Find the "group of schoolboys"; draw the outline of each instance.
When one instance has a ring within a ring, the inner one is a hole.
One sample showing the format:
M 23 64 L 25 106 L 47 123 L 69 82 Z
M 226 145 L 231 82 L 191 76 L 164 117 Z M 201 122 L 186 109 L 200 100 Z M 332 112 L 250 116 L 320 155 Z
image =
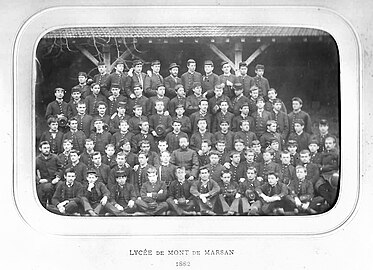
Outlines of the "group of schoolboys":
M 131 69 L 125 73 L 125 63 L 119 58 L 114 64 L 115 71 L 109 74 L 104 63 L 98 63 L 99 73 L 89 80 L 85 72 L 78 73 L 79 84 L 71 89 L 70 100 L 64 99 L 66 92 L 62 87 L 54 89 L 56 100 L 47 105 L 46 116 L 49 129 L 41 135 L 39 146 L 40 153 L 36 159 L 36 184 L 38 197 L 43 206 L 54 213 L 69 215 L 85 215 L 89 216 L 112 215 L 273 215 L 316 214 L 330 209 L 337 199 L 339 175 L 339 152 L 337 138 L 328 133 L 328 121 L 324 119 L 319 122 L 319 132 L 312 134 L 310 115 L 302 110 L 302 101 L 298 96 L 292 99 L 293 110 L 289 113 L 264 75 L 264 65 L 255 66 L 256 77 L 249 76 L 246 62 L 239 64 L 239 75 L 232 74 L 230 64 L 224 61 L 221 65 L 223 73 L 219 76 L 213 73 L 214 65 L 210 60 L 204 62 L 205 75 L 196 71 L 196 62 L 191 59 L 187 61 L 188 71 L 178 77 L 179 65 L 172 63 L 169 67 L 170 75 L 164 79 L 160 73 L 160 61 L 151 62 L 151 71 L 143 72 L 143 62 L 135 60 Z

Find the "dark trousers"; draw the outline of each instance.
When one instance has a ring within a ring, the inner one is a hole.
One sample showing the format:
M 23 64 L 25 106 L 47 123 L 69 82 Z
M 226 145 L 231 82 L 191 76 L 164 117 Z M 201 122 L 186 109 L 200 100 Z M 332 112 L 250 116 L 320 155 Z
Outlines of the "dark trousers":
M 37 184 L 37 193 L 39 200 L 44 207 L 48 206 L 47 205 L 47 201 L 49 201 L 49 204 L 51 204 L 51 200 L 53 196 L 55 189 L 55 185 L 52 185 L 54 184 L 47 182 L 49 183 L 45 183 Z
M 237 213 L 244 214 L 256 215 L 259 211 L 261 208 L 262 204 L 260 200 L 248 201 L 249 200 L 245 197 L 241 197 L 236 199 L 232 202 L 230 209 L 230 211 Z M 242 211 L 241 209 L 242 207 Z
M 195 209 L 195 203 L 193 200 L 189 200 L 186 204 L 180 205 L 181 204 L 176 204 L 172 198 L 169 198 L 165 201 L 167 202 L 170 209 L 171 210 L 177 213 L 179 216 L 184 214 L 186 210 L 187 211 L 194 211 Z
M 148 203 L 143 200 L 137 199 L 135 202 L 139 211 L 144 212 L 150 215 L 160 215 L 167 211 L 168 210 L 168 206 L 167 202 L 157 202 L 157 206 L 155 209 L 151 209 L 148 204 Z
M 79 206 L 75 201 L 71 201 L 65 205 L 65 215 L 69 215 L 74 213 L 79 212 Z M 63 214 L 58 210 L 57 206 L 52 205 L 48 205 L 47 209 L 52 212 L 58 214 Z

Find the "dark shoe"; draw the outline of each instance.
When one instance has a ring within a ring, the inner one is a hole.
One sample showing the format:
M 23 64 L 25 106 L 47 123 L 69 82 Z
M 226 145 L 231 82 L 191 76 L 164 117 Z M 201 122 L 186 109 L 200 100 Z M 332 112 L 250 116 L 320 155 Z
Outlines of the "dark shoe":
M 285 215 L 285 212 L 283 208 L 277 208 L 273 210 L 273 213 L 276 215 Z

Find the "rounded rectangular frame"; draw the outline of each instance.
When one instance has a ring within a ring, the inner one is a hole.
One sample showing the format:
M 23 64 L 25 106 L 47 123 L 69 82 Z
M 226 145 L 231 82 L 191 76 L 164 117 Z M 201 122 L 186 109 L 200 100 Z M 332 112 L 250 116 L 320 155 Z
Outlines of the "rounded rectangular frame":
M 167 6 L 147 7 L 133 6 L 129 7 L 121 6 L 103 7 L 66 7 L 46 9 L 36 14 L 27 20 L 19 31 L 14 48 L 14 115 L 14 151 L 13 182 L 15 203 L 24 221 L 37 231 L 51 234 L 69 236 L 149 236 L 153 235 L 184 236 L 196 236 L 200 235 L 219 236 L 262 235 L 313 235 L 329 233 L 339 228 L 351 218 L 357 206 L 360 192 L 360 102 L 361 58 L 359 41 L 354 30 L 346 20 L 331 10 L 314 7 L 260 7 L 238 6 L 221 7 L 215 6 L 181 6 L 173 7 Z M 340 59 L 340 81 L 341 171 L 339 198 L 334 208 L 324 214 L 309 216 L 300 216 L 214 217 L 107 217 L 103 218 L 59 216 L 46 211 L 37 200 L 35 184 L 35 95 L 34 78 L 36 48 L 40 40 L 46 33 L 55 29 L 67 27 L 117 26 L 126 25 L 142 26 L 153 25 L 176 25 L 202 25 L 209 24 L 286 26 L 315 28 L 328 32 L 335 40 L 338 47 Z M 111 13 L 109 18 L 98 15 Z M 224 23 L 220 18 L 229 19 L 229 23 Z M 149 221 L 154 225 L 149 227 Z

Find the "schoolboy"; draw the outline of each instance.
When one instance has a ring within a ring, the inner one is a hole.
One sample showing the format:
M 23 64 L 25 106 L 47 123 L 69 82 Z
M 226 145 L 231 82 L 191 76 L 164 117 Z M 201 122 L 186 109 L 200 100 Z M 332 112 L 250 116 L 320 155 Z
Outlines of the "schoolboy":
M 116 165 L 116 161 L 115 146 L 112 144 L 107 144 L 105 147 L 105 154 L 102 155 L 102 163 L 106 164 L 107 165 L 111 168 L 112 168 Z
M 297 119 L 295 120 L 294 121 L 294 128 L 295 132 L 290 133 L 289 138 L 289 140 L 294 140 L 297 142 L 298 146 L 297 151 L 299 152 L 302 150 L 308 149 L 308 146 L 311 139 L 311 135 L 308 133 L 304 131 L 304 121 L 301 119 Z
M 291 163 L 294 167 L 300 164 L 300 159 L 299 154 L 297 150 L 298 149 L 298 145 L 297 141 L 293 140 L 288 140 L 287 147 L 288 152 L 289 150 L 291 161 Z
M 85 101 L 87 109 L 87 114 L 94 116 L 98 114 L 97 108 L 98 104 L 100 101 L 105 103 L 106 104 L 107 104 L 107 100 L 105 96 L 104 95 L 100 93 L 100 85 L 96 83 L 93 83 L 91 86 L 91 92 L 85 99 Z
M 142 115 L 143 111 L 142 106 L 140 105 L 135 105 L 133 108 L 134 117 L 133 115 L 128 121 L 129 127 L 129 131 L 135 134 L 135 135 L 140 133 L 140 122 L 144 122 L 149 120 L 148 119 L 146 116 Z
M 67 168 L 70 168 L 74 170 L 75 174 L 75 182 L 78 182 L 82 184 L 83 185 L 86 180 L 87 172 L 87 167 L 84 163 L 80 161 L 80 156 L 78 152 L 78 151 L 73 149 L 73 150 L 70 151 L 70 158 Z
M 103 210 L 110 211 L 114 206 L 108 203 L 108 198 L 109 200 L 110 193 L 105 184 L 98 180 L 97 172 L 93 170 L 89 170 L 87 173 L 87 184 L 84 188 L 82 197 L 81 198 L 84 210 L 87 216 L 99 216 Z
M 303 150 L 299 152 L 300 156 L 300 165 L 302 165 L 307 171 L 306 179 L 310 181 L 313 184 L 314 188 L 316 184 L 320 177 L 319 165 L 312 163 L 311 160 L 310 151 L 308 150 Z
M 194 87 L 194 83 L 199 83 L 201 86 L 202 80 L 202 74 L 196 71 L 196 63 L 194 59 L 188 59 L 187 62 L 187 66 L 188 70 L 184 73 L 181 75 L 181 79 L 182 85 L 183 85 L 187 95 L 188 96 L 192 94 L 192 90 Z M 202 87 L 201 90 L 202 92 Z
M 151 149 L 151 145 L 150 141 L 146 140 L 141 140 L 143 141 L 140 141 L 138 145 L 139 145 L 140 151 L 141 152 L 146 154 L 148 158 L 148 163 L 153 166 L 157 168 L 160 164 L 160 160 L 159 156 L 156 152 Z
M 207 125 L 207 129 L 210 133 L 211 131 L 212 117 L 210 113 L 208 111 L 208 103 L 207 99 L 201 99 L 199 103 L 199 111 L 195 112 L 192 114 L 190 116 L 191 125 L 192 129 L 192 133 L 194 133 L 198 130 L 197 129 L 198 120 L 202 118 L 207 120 L 206 121 Z
M 279 150 L 281 151 L 282 148 L 284 143 L 285 143 L 283 138 L 280 133 L 277 132 L 277 124 L 275 120 L 268 120 L 266 124 L 266 130 L 260 138 L 260 142 L 263 148 L 267 148 L 271 143 L 274 139 L 275 140 L 279 143 Z
M 143 89 L 141 85 L 139 84 L 135 84 L 133 87 L 133 91 L 135 96 L 133 99 L 129 99 L 127 103 L 127 112 L 128 110 L 130 117 L 134 116 L 134 110 L 135 106 L 140 106 L 142 107 L 142 111 L 145 112 L 146 110 L 146 106 L 148 102 L 148 98 L 143 95 Z
M 166 140 L 159 140 L 157 144 L 157 152 L 160 156 L 163 152 L 168 151 L 169 151 L 168 144 Z
M 157 100 L 156 102 L 155 100 L 155 107 L 156 113 L 149 116 L 149 123 L 150 131 L 156 140 L 158 141 L 165 138 L 166 134 L 172 131 L 172 120 L 171 116 L 167 114 L 164 110 L 165 108 L 164 104 L 161 100 Z
M 103 128 L 105 131 L 109 131 L 109 126 L 111 121 L 111 117 L 107 114 L 106 113 L 107 109 L 107 105 L 105 102 L 101 101 L 100 100 L 97 104 L 97 114 L 93 118 L 92 122 L 91 123 L 91 132 L 94 132 L 95 130 L 94 124 L 94 120 L 98 118 L 102 119 L 103 123 Z
M 65 181 L 62 182 L 57 185 L 56 189 L 52 198 L 51 205 L 49 205 L 47 209 L 55 213 L 65 215 L 80 215 L 79 212 L 81 204 L 81 197 L 83 193 L 83 187 L 81 183 L 75 181 L 76 177 L 74 169 L 69 168 L 65 170 L 64 177 Z
M 57 118 L 53 117 L 50 117 L 47 121 L 48 127 L 49 125 L 49 130 L 43 132 L 40 138 L 40 141 L 48 141 L 50 145 L 50 149 L 51 153 L 58 154 L 62 152 L 63 133 L 62 132 L 58 130 L 58 122 Z
M 234 116 L 232 123 L 232 131 L 235 132 L 236 132 L 240 130 L 240 125 L 242 120 L 248 120 L 250 124 L 250 130 L 254 132 L 255 132 L 255 122 L 253 117 L 251 116 L 250 115 L 250 108 L 248 103 L 242 103 L 240 109 L 240 114 L 236 116 Z
M 51 199 L 53 195 L 55 190 L 55 186 L 60 180 L 62 176 L 62 165 L 56 154 L 50 153 L 50 145 L 48 141 L 41 141 L 39 145 L 39 149 L 40 153 L 36 158 L 36 181 L 37 193 L 39 200 L 44 207 L 46 207 L 48 202 L 51 203 Z
M 119 86 L 120 90 L 120 94 L 124 96 L 129 97 L 131 96 L 130 86 L 131 84 L 131 80 L 129 76 L 124 71 L 125 66 L 125 62 L 120 58 L 118 58 L 114 63 L 114 72 L 113 72 L 108 76 L 106 82 L 105 80 L 104 88 L 103 92 L 108 92 L 108 89 L 111 89 L 112 85 L 114 85 Z
M 83 102 L 79 102 L 77 106 L 77 109 L 78 113 L 76 117 L 78 122 L 78 130 L 79 130 L 83 131 L 87 139 L 88 138 L 89 138 L 91 131 L 91 123 L 93 119 L 92 115 L 86 114 L 86 104 Z
M 166 185 L 167 191 L 169 188 L 170 183 L 175 180 L 175 172 L 176 166 L 170 163 L 171 154 L 167 151 L 165 151 L 160 154 L 160 163 L 157 168 L 159 180 L 165 183 Z
M 231 67 L 229 63 L 225 61 L 224 60 L 221 64 L 221 68 L 223 72 L 224 73 L 219 76 L 219 82 L 220 84 L 224 84 L 223 94 L 227 96 L 232 99 L 234 97 L 233 86 L 237 81 L 237 80 L 236 76 L 231 73 Z
M 220 161 L 219 152 L 216 150 L 211 150 L 209 153 L 209 161 L 207 165 L 206 166 L 208 169 L 209 170 L 211 179 L 218 183 L 218 185 L 221 180 L 221 172 L 227 169 L 224 166 L 218 162 Z
M 250 130 L 250 122 L 247 120 L 242 120 L 240 124 L 240 128 L 241 130 L 236 132 L 234 136 L 234 140 L 240 139 L 244 141 L 244 143 L 245 147 L 249 147 L 249 149 L 252 145 L 252 141 L 255 140 L 257 140 L 257 137 L 255 133 L 251 131 Z
M 243 95 L 243 85 L 240 83 L 235 83 L 232 88 L 234 92 L 235 97 L 232 97 L 232 104 L 231 109 L 234 115 L 238 116 L 241 112 L 240 109 L 242 105 L 242 104 L 246 104 L 249 102 L 249 98 Z
M 138 164 L 136 164 L 133 168 L 134 172 L 133 173 L 133 185 L 135 189 L 137 199 L 141 199 L 140 192 L 140 190 L 142 186 L 147 180 L 147 172 L 148 168 L 152 167 L 152 166 L 148 164 L 148 157 L 145 153 L 139 152 L 138 157 Z
M 207 140 L 214 144 L 215 143 L 215 139 L 213 134 L 208 131 L 208 126 L 207 119 L 203 118 L 199 118 L 197 121 L 197 128 L 196 132 L 194 132 L 190 139 L 190 146 L 193 150 L 197 151 L 201 149 L 201 145 L 203 140 Z
M 316 140 L 311 138 L 310 143 L 309 141 L 308 149 L 310 152 L 310 162 L 315 164 L 320 165 L 321 163 L 321 156 L 322 154 L 318 151 L 320 147 L 319 146 L 319 142 Z
M 211 149 L 211 142 L 208 140 L 202 140 L 200 148 L 197 152 L 198 153 L 199 163 L 200 166 L 204 166 L 208 164 L 209 162 L 209 156 Z
M 79 153 L 83 153 L 84 147 L 86 137 L 83 131 L 79 130 L 78 129 L 78 122 L 76 117 L 73 117 L 68 121 L 70 130 L 63 135 L 63 141 L 66 140 L 70 140 L 72 143 L 72 148 L 77 150 Z
M 186 100 L 186 115 L 189 116 L 194 113 L 198 111 L 200 109 L 199 106 L 201 99 L 205 99 L 205 98 L 202 94 L 202 90 L 201 83 L 197 82 L 194 82 L 192 86 L 192 91 L 193 93 L 189 95 L 187 95 Z
M 122 120 L 126 120 L 128 121 L 130 120 L 130 116 L 126 114 L 126 105 L 128 105 L 124 102 L 120 102 L 118 103 L 117 112 L 112 115 L 111 114 L 109 128 L 111 134 L 113 134 L 119 131 L 120 131 L 119 125 Z
M 91 132 L 90 138 L 94 141 L 95 145 L 95 151 L 99 151 L 103 155 L 105 151 L 105 146 L 110 143 L 112 137 L 111 133 L 105 130 L 104 129 L 104 123 L 102 119 L 101 118 L 97 118 L 93 120 L 95 130 L 92 134 Z
M 325 119 L 321 119 L 319 122 L 318 129 L 318 133 L 313 137 L 317 140 L 318 140 L 320 146 L 318 150 L 320 153 L 325 151 L 325 139 L 330 135 L 329 132 L 329 124 L 327 120 Z
M 127 98 L 124 96 L 120 94 L 120 89 L 118 85 L 112 85 L 110 89 L 111 94 L 109 98 L 108 99 L 108 114 L 110 117 L 115 113 L 116 113 L 120 102 L 128 103 L 127 102 Z
M 108 181 L 107 186 L 109 189 L 110 190 L 112 186 L 116 184 L 116 173 L 119 171 L 125 171 L 127 177 L 131 177 L 132 172 L 132 168 L 130 166 L 126 161 L 126 157 L 124 153 L 122 152 L 120 152 L 116 155 L 115 160 L 115 164 L 111 169 L 109 173 Z
M 65 94 L 65 90 L 62 88 L 58 87 L 54 89 L 55 100 L 51 102 L 47 105 L 45 116 L 46 119 L 49 119 L 51 117 L 59 118 L 68 116 L 68 105 L 63 99 Z
M 84 147 L 85 149 L 81 155 L 80 160 L 89 168 L 91 168 L 93 165 L 92 157 L 95 151 L 94 152 L 95 143 L 92 139 L 88 138 L 85 140 Z
M 158 177 L 156 168 L 151 166 L 151 167 L 147 169 L 147 175 L 148 181 L 142 184 L 140 192 L 141 198 L 136 200 L 135 202 L 139 210 L 140 211 L 144 212 L 149 215 L 161 215 L 165 213 L 168 209 L 168 205 L 166 201 L 167 197 L 167 191 L 166 184 L 162 181 L 158 180 Z
M 113 135 L 111 139 L 111 145 L 112 143 L 115 147 L 115 150 L 116 152 L 120 151 L 120 142 L 125 139 L 126 139 L 129 141 L 131 141 L 134 135 L 133 133 L 129 131 L 129 125 L 127 120 L 125 119 L 119 121 L 119 131 L 113 134 Z
M 66 139 L 64 139 L 62 144 L 63 152 L 59 154 L 58 153 L 58 158 L 59 158 L 62 164 L 64 169 L 66 169 L 69 161 L 70 159 L 70 153 L 72 149 L 72 142 L 70 140 Z
M 282 105 L 280 107 L 279 105 L 279 110 L 283 112 L 286 116 L 287 114 L 287 110 L 285 105 L 281 100 L 277 98 L 277 93 L 276 89 L 272 88 L 271 87 L 268 91 L 268 101 L 266 101 L 264 108 L 267 111 L 272 112 L 276 100 L 278 102 Z
M 211 215 L 213 216 L 217 214 L 214 211 L 215 205 L 220 189 L 219 185 L 215 181 L 211 179 L 208 168 L 206 166 L 200 168 L 199 173 L 199 177 L 197 181 L 194 181 L 190 189 L 190 193 L 194 196 L 198 206 L 199 210 L 202 215 Z
M 175 111 L 176 115 L 171 119 L 180 121 L 181 125 L 181 131 L 189 135 L 190 135 L 191 131 L 191 122 L 189 117 L 185 115 L 184 114 L 185 110 L 185 106 L 181 105 L 183 104 L 178 104 L 176 107 Z
M 105 62 L 102 61 L 98 62 L 97 67 L 99 73 L 93 76 L 93 82 L 99 84 L 103 94 L 108 98 L 110 95 L 110 93 L 106 91 L 105 87 L 105 83 L 109 75 L 108 71 L 107 73 L 107 68 Z
M 117 153 L 122 153 L 125 155 L 126 163 L 128 163 L 132 169 L 138 162 L 137 155 L 132 152 L 131 149 L 131 143 L 129 140 L 125 139 L 124 139 L 120 142 L 119 146 L 119 150 L 121 150 Z
M 172 100 L 172 99 L 176 97 L 177 93 L 176 86 L 182 84 L 181 78 L 178 77 L 179 68 L 180 66 L 179 65 L 175 63 L 171 63 L 169 67 L 169 73 L 171 74 L 164 79 L 165 88 L 166 92 L 165 95 Z M 172 111 L 170 107 L 170 112 Z
M 166 135 L 165 140 L 167 143 L 169 152 L 171 153 L 175 150 L 179 148 L 179 139 L 182 137 L 188 137 L 188 136 L 185 132 L 181 131 L 182 124 L 180 120 L 176 119 L 174 119 L 172 123 L 172 126 L 173 130 Z
M 266 97 L 267 97 L 268 90 L 270 89 L 269 81 L 263 76 L 264 74 L 265 69 L 264 65 L 260 64 L 257 64 L 255 67 L 255 71 L 256 75 L 254 78 L 254 82 L 257 87 L 259 88 L 259 96 Z
M 288 114 L 289 123 L 290 129 L 290 133 L 292 132 L 296 132 L 294 127 L 297 119 L 299 119 L 303 120 L 304 124 L 304 131 L 307 133 L 312 134 L 312 123 L 310 115 L 306 112 L 302 110 L 303 102 L 301 98 L 297 97 L 293 97 L 292 100 L 292 105 L 293 111 Z
M 258 96 L 256 106 L 257 104 L 257 109 L 252 115 L 253 119 L 254 117 L 255 129 L 255 133 L 258 138 L 259 139 L 265 131 L 266 131 L 267 127 L 266 125 L 268 120 L 271 120 L 271 116 L 270 112 L 264 110 L 264 99 L 263 97 L 259 97 Z
M 180 137 L 179 142 L 179 149 L 174 150 L 171 155 L 171 158 L 170 163 L 174 164 L 176 166 L 180 166 L 185 167 L 188 179 L 188 181 L 192 181 L 197 178 L 198 170 L 199 169 L 198 154 L 193 150 L 189 148 L 189 139 L 186 137 Z
M 240 153 L 237 151 L 233 151 L 230 153 L 230 157 L 229 170 L 231 173 L 231 181 L 237 183 L 239 182 L 239 179 L 244 178 L 245 172 L 245 167 L 244 163 L 241 163 L 241 153 Z
M 292 180 L 295 176 L 295 166 L 292 165 L 291 162 L 290 152 L 286 150 L 283 150 L 281 153 L 281 162 L 280 167 L 279 180 L 287 186 L 289 186 Z
M 151 70 L 151 75 L 149 74 L 146 75 L 144 81 L 144 95 L 149 98 L 157 95 L 157 89 L 158 85 L 163 85 L 164 81 L 164 80 L 161 74 L 159 73 L 161 68 L 161 64 L 159 60 L 154 60 L 151 62 L 151 66 L 152 72 Z
M 263 161 L 262 147 L 259 140 L 253 140 L 252 143 L 252 148 L 254 152 L 254 161 L 258 163 L 262 163 Z
M 248 70 L 248 66 L 247 66 L 246 62 L 240 62 L 239 65 L 239 73 L 237 77 L 238 82 L 242 84 L 243 86 L 243 94 L 247 97 L 249 98 L 250 96 L 250 89 L 253 85 L 254 87 L 254 81 L 253 77 L 252 77 L 247 74 Z
M 88 76 L 86 72 L 79 72 L 77 77 L 79 84 L 74 87 L 76 87 L 80 89 L 82 99 L 85 99 L 90 93 L 90 86 L 87 84 Z
M 274 154 L 273 161 L 278 164 L 281 164 L 281 159 L 280 142 L 277 140 L 279 139 L 272 139 L 270 142 L 269 146 L 268 148 L 273 151 Z
M 234 145 L 233 150 L 229 153 L 231 154 L 233 152 L 238 152 L 240 155 L 240 161 L 243 161 L 245 158 L 245 151 L 246 147 L 244 143 L 244 140 L 243 140 L 239 138 L 234 141 Z
M 264 150 L 263 155 L 263 163 L 260 163 L 259 167 L 258 176 L 259 177 L 265 181 L 267 181 L 268 175 L 270 172 L 274 172 L 277 174 L 279 174 L 281 170 L 280 165 L 276 163 L 273 161 L 274 155 L 273 151 L 268 149 L 269 150 Z
M 245 151 L 245 159 L 240 162 L 244 165 L 244 171 L 247 171 L 247 169 L 253 167 L 256 169 L 255 174 L 256 176 L 256 173 L 259 169 L 259 163 L 255 161 L 255 151 L 251 148 L 247 148 Z
M 282 138 L 285 140 L 287 140 L 289 133 L 289 120 L 287 114 L 284 113 L 286 112 L 281 111 L 282 105 L 282 101 L 279 99 L 274 99 L 273 103 L 273 107 L 271 111 L 270 110 L 271 115 L 271 119 L 275 121 L 277 125 L 277 129 L 276 131 L 281 134 Z
M 263 182 L 263 184 L 255 189 L 260 198 L 262 204 L 261 208 L 261 212 L 265 215 L 271 214 L 278 215 L 282 215 L 285 213 L 284 208 L 285 204 L 284 199 L 288 192 L 286 185 L 280 182 L 279 179 L 278 174 L 274 172 L 269 172 L 267 181 Z
M 194 198 L 190 191 L 193 182 L 186 180 L 186 175 L 185 168 L 180 166 L 175 168 L 175 173 L 176 179 L 172 181 L 169 187 L 167 202 L 170 210 L 174 212 L 179 216 L 186 215 L 196 215 L 195 208 Z
M 262 204 L 256 189 L 260 187 L 261 183 L 257 178 L 257 172 L 256 168 L 252 167 L 247 167 L 245 178 L 240 179 L 237 192 L 234 200 L 229 210 L 235 214 L 242 215 L 258 215 L 261 208 Z
M 229 165 L 230 159 L 230 155 L 229 157 L 230 151 L 228 152 L 226 149 L 226 141 L 222 140 L 217 140 L 215 146 L 217 152 L 219 157 L 219 164 L 224 165 L 228 163 Z
M 109 203 L 115 207 L 118 211 L 113 211 L 113 214 L 117 216 L 123 216 L 130 215 L 135 213 L 137 209 L 135 202 L 136 198 L 136 193 L 134 188 L 132 184 L 128 182 L 129 176 L 126 171 L 116 171 L 115 176 L 116 184 L 109 188 L 110 194 L 110 198 Z
M 161 84 L 157 86 L 156 91 L 156 95 L 149 98 L 146 105 L 146 114 L 149 118 L 152 115 L 156 114 L 157 112 L 155 107 L 157 102 L 162 102 L 164 106 L 164 113 L 165 115 L 169 115 L 168 107 L 169 105 L 170 100 L 169 98 L 165 96 L 165 86 L 162 84 Z
M 140 131 L 141 132 L 137 134 L 132 137 L 131 144 L 132 151 L 136 153 L 140 150 L 140 142 L 145 140 L 149 142 L 150 144 L 150 150 L 155 151 L 156 151 L 156 145 L 155 140 L 153 136 L 149 131 L 150 131 L 149 122 L 147 121 L 143 121 L 139 123 Z
M 228 99 L 222 99 L 218 105 L 220 111 L 217 112 L 212 118 L 212 125 L 211 129 L 213 133 L 215 133 L 219 131 L 221 122 L 225 121 L 226 122 L 230 124 L 231 123 L 232 123 L 234 117 L 233 113 L 232 113 L 228 111 L 229 105 L 229 103 Z
M 231 181 L 231 172 L 227 170 L 221 172 L 221 180 L 219 183 L 220 189 L 217 202 L 215 209 L 216 213 L 219 214 L 228 215 L 232 215 L 235 213 L 234 212 L 230 210 L 230 207 L 235 199 L 236 199 L 236 195 L 238 191 L 238 183 L 236 182 Z
M 228 122 L 228 121 L 224 119 L 225 120 L 217 121 L 215 122 L 220 122 L 219 126 L 220 128 L 220 130 L 214 133 L 214 135 L 215 141 L 224 140 L 225 142 L 225 148 L 227 152 L 231 151 L 233 148 L 234 139 L 235 133 L 231 131 L 230 130 L 230 125 L 231 121 Z
M 213 72 L 214 68 L 214 64 L 211 60 L 208 60 L 204 61 L 204 70 L 205 74 L 202 77 L 202 92 L 205 96 L 205 97 L 209 99 L 210 98 L 214 95 L 214 87 L 219 84 L 219 77 Z
M 100 152 L 96 151 L 95 151 L 92 156 L 92 161 L 93 165 L 92 167 L 88 167 L 89 170 L 94 170 L 96 173 L 97 180 L 100 182 L 103 182 L 106 186 L 108 183 L 108 182 L 110 171 L 110 166 L 106 165 L 107 164 L 102 163 L 102 156 Z
M 257 109 L 256 102 L 257 104 L 257 99 L 259 96 L 259 88 L 255 85 L 250 88 L 250 94 L 249 101 L 248 103 L 250 112 L 250 116 L 252 116 L 252 115 Z
M 76 87 L 73 87 L 71 91 L 71 98 L 67 105 L 67 117 L 70 119 L 78 114 L 77 107 L 79 102 L 83 101 L 81 97 L 81 95 L 80 88 Z
M 134 89 L 134 86 L 137 85 L 141 86 L 141 88 L 143 88 L 146 75 L 147 74 L 142 71 L 143 69 L 143 63 L 142 61 L 137 59 L 138 60 L 134 60 L 132 64 L 132 67 L 128 73 L 128 75 L 131 79 L 131 89 Z M 130 96 L 131 99 L 134 99 L 134 96 Z
M 178 105 L 182 105 L 185 109 L 186 103 L 186 96 L 184 88 L 181 84 L 177 84 L 174 89 L 176 94 L 176 96 L 171 99 L 169 105 L 169 110 L 170 116 L 174 117 L 176 114 L 176 108 Z
M 226 100 L 228 103 L 228 108 L 232 107 L 232 105 L 230 99 L 225 95 L 223 95 L 223 87 L 221 84 L 217 84 L 214 88 L 214 96 L 208 99 L 208 105 L 209 103 L 208 110 L 212 115 L 215 115 L 221 110 L 220 105 L 221 101 Z

